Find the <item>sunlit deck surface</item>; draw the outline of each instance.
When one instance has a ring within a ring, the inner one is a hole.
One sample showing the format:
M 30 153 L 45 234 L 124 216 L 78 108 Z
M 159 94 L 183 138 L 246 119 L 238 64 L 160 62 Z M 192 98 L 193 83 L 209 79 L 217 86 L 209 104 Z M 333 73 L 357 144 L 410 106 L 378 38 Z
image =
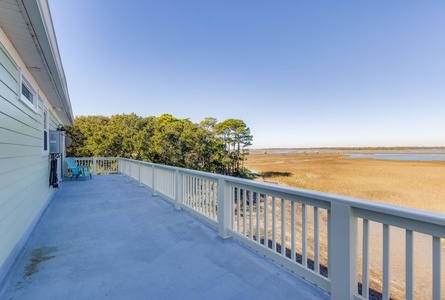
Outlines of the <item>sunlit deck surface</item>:
M 222 240 L 215 230 L 183 211 L 178 211 L 173 206 L 121 175 L 95 176 L 91 180 L 64 181 L 27 243 L 0 290 L 0 299 L 330 299 L 329 294 L 231 239 Z

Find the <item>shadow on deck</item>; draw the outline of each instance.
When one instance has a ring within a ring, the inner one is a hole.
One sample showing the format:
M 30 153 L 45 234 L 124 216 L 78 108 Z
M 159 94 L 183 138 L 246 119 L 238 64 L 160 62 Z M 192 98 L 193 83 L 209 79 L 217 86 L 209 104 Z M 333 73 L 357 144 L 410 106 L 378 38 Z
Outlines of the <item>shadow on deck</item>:
M 94 176 L 93 180 L 64 181 L 0 288 L 0 299 L 216 299 L 330 299 L 327 293 L 241 245 L 232 239 L 222 240 L 215 230 L 202 223 L 184 211 L 178 211 L 170 204 L 152 195 L 147 189 L 138 187 L 136 183 L 121 175 Z

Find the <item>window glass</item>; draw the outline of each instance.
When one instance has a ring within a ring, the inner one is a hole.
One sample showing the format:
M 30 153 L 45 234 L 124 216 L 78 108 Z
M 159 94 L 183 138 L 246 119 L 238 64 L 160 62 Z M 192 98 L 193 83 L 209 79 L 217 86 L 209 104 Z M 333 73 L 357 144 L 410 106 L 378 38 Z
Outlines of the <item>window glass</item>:
M 19 85 L 20 89 L 19 94 L 19 99 L 25 103 L 28 106 L 36 113 L 37 113 L 37 93 L 33 87 L 29 82 L 24 75 L 22 71 L 20 71 L 20 81 Z
M 33 96 L 32 94 L 23 82 L 22 83 L 22 94 L 26 99 L 32 103 L 33 103 Z

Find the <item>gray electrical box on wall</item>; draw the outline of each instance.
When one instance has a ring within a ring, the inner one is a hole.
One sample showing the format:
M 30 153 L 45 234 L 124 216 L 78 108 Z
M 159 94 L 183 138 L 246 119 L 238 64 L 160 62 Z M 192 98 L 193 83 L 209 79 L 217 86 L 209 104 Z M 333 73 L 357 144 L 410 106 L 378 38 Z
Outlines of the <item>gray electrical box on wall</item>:
M 49 135 L 49 148 L 50 154 L 62 153 L 64 149 L 63 150 L 64 144 L 64 132 L 60 131 L 56 131 L 50 130 Z

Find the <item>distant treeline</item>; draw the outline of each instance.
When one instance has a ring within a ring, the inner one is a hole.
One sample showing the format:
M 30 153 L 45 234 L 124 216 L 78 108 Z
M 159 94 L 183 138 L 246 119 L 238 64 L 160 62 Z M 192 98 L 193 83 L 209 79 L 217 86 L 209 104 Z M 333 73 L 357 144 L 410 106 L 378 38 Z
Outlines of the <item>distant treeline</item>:
M 167 114 L 156 117 L 140 117 L 133 113 L 114 115 L 110 117 L 102 116 L 76 116 L 74 125 L 67 128 L 67 134 L 73 141 L 71 146 L 67 148 L 67 157 L 121 157 L 217 173 L 235 176 L 245 177 L 249 172 L 243 168 L 242 164 L 249 152 L 248 147 L 252 144 L 253 137 L 244 121 L 237 119 L 228 119 L 220 123 L 214 118 L 207 118 L 198 124 L 192 122 L 188 119 L 179 119 Z

